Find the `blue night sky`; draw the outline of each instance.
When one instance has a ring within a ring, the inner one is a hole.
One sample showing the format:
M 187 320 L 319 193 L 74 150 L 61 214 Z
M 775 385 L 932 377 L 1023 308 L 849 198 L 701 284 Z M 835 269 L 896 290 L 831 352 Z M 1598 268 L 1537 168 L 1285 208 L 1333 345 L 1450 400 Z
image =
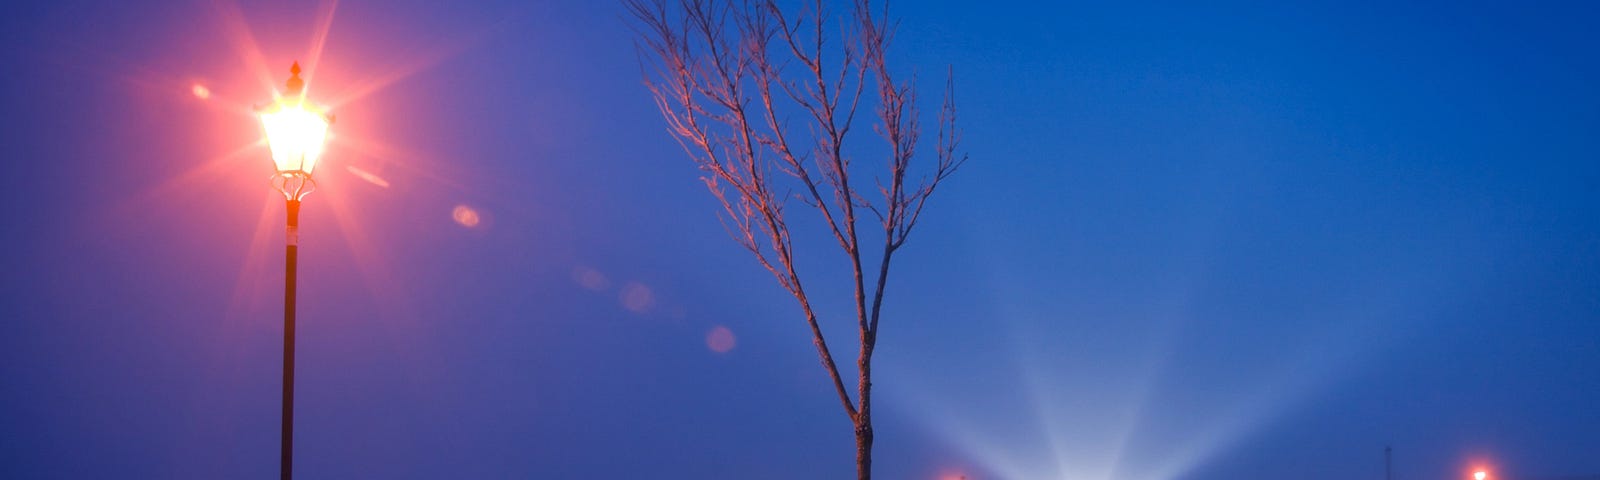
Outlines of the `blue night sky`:
M 721 228 L 716 203 L 650 103 L 623 8 L 609 1 L 58 1 L 6 6 L 0 17 L 7 219 L 0 235 L 8 253 L 0 288 L 0 478 L 272 478 L 277 469 L 284 207 L 251 105 L 267 102 L 296 59 L 310 67 L 310 96 L 335 112 L 334 137 L 302 212 L 295 470 L 303 478 L 548 478 L 819 479 L 851 476 L 853 440 L 793 301 Z M 968 164 L 940 190 L 895 264 L 876 362 L 877 473 L 886 479 L 1378 479 L 1391 445 L 1396 479 L 1457 479 L 1478 465 L 1515 480 L 1600 474 L 1600 36 L 1592 2 L 899 2 L 895 68 L 920 77 L 930 113 L 946 65 L 953 65 Z M 818 265 L 814 279 L 837 355 L 854 358 L 850 310 L 839 268 Z M 821 262 L 837 256 L 819 229 L 800 250 Z

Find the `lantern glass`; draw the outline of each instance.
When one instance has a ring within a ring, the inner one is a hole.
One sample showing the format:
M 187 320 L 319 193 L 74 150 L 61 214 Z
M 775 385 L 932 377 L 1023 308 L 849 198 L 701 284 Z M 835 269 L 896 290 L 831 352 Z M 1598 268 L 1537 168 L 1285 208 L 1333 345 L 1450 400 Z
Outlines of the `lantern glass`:
M 299 104 L 288 104 L 278 103 L 275 108 L 260 114 L 273 160 L 279 173 L 300 173 L 310 175 L 323 151 L 329 126 L 329 120 L 320 113 L 306 108 Z

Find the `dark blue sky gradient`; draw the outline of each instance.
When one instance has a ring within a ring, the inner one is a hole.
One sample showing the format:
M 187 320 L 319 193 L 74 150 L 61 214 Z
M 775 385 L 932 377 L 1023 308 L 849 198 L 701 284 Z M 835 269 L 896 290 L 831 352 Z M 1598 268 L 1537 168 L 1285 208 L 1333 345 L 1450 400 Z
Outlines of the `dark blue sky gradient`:
M 1597 9 L 1587 2 L 900 2 L 895 67 L 919 77 L 931 112 L 945 65 L 953 65 L 969 164 L 939 192 L 893 272 L 878 359 L 878 470 L 883 478 L 1155 479 L 1381 478 L 1384 446 L 1394 446 L 1396 479 L 1457 478 L 1477 464 L 1518 479 L 1600 473 L 1600 69 Z M 434 2 L 409 0 L 337 4 L 309 92 L 335 109 L 334 140 L 302 213 L 296 459 L 301 478 L 847 478 L 852 470 L 850 428 L 826 382 L 793 301 L 724 234 L 712 200 L 649 101 L 620 5 L 609 1 Z M 0 345 L 0 478 L 269 478 L 276 472 L 284 208 L 249 105 L 267 101 L 292 60 L 309 61 L 328 2 L 126 2 L 71 0 L 7 7 L 0 17 L 7 209 Z M 847 290 L 826 237 L 800 242 L 838 355 L 853 357 Z M 735 335 L 733 349 L 717 353 L 706 340 L 719 327 Z

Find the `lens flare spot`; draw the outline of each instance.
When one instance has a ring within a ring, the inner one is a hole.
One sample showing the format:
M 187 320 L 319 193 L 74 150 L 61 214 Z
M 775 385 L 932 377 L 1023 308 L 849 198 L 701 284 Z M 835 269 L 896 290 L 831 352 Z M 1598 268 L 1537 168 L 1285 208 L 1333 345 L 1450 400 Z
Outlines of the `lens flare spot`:
M 630 282 L 623 286 L 619 297 L 622 304 L 627 310 L 641 314 L 646 313 L 652 309 L 655 304 L 654 292 L 647 286 L 637 282 Z
M 588 290 L 598 292 L 607 289 L 610 285 L 609 279 L 602 273 L 595 269 L 585 266 L 578 266 L 573 269 L 572 273 L 572 277 L 575 283 Z
M 201 100 L 208 100 L 211 95 L 211 91 L 205 86 L 197 83 L 191 86 L 191 92 L 194 97 Z
M 465 205 L 457 205 L 452 212 L 452 217 L 455 222 L 467 228 L 473 228 L 479 225 L 480 221 L 480 214 L 474 209 Z
M 383 178 L 375 174 L 353 166 L 347 166 L 346 168 L 350 173 L 367 182 L 382 188 L 389 188 L 390 184 Z
M 736 337 L 731 330 L 723 326 L 719 325 L 711 329 L 706 336 L 706 345 L 712 351 L 719 354 L 728 352 L 735 348 L 737 342 Z

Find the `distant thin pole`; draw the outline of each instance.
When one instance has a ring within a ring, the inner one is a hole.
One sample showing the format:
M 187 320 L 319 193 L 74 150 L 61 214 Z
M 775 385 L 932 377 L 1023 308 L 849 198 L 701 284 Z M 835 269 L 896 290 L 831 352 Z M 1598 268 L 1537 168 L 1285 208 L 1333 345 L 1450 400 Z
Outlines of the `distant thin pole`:
M 1385 450 L 1385 480 L 1392 480 L 1392 447 L 1386 445 Z

